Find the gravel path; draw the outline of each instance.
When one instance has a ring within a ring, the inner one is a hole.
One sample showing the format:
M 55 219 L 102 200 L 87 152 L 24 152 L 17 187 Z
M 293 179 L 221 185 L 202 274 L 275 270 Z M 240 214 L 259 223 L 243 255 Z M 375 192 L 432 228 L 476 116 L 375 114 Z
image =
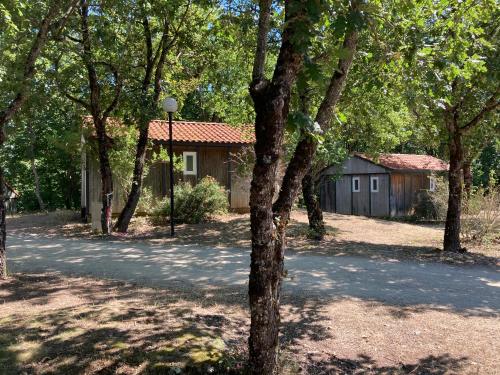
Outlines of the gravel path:
M 497 315 L 500 311 L 500 273 L 495 269 L 478 266 L 461 267 L 437 263 L 428 263 L 375 260 L 361 257 L 287 254 L 285 266 L 289 273 L 284 282 L 284 293 L 299 296 L 315 296 L 331 300 L 348 297 L 371 300 L 396 305 L 423 305 L 454 310 L 473 315 Z M 245 249 L 218 249 L 189 245 L 178 245 L 167 247 L 147 242 L 138 242 L 68 239 L 26 234 L 16 234 L 8 237 L 8 258 L 11 272 L 32 272 L 59 271 L 65 273 L 117 279 L 157 287 L 177 285 L 205 289 L 228 287 L 245 290 L 248 281 L 249 263 L 249 251 Z

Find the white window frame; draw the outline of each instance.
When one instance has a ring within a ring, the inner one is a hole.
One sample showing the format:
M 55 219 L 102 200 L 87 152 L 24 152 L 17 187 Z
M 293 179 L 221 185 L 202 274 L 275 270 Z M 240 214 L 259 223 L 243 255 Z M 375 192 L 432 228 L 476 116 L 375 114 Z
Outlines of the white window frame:
M 430 176 L 429 179 L 429 191 L 434 192 L 436 191 L 436 178 L 434 176 Z
M 360 177 L 358 176 L 352 178 L 352 192 L 360 192 L 361 188 L 360 183 Z M 356 186 L 355 181 L 359 182 L 358 183 L 358 188 L 354 187 Z
M 379 192 L 379 183 L 380 185 L 379 177 L 377 176 L 370 176 L 370 192 Z M 376 181 L 376 189 L 374 189 L 373 182 L 374 181 Z
M 186 175 L 197 175 L 197 152 L 193 151 L 184 151 L 183 154 L 183 174 Z M 188 156 L 192 156 L 193 158 L 193 171 L 189 171 L 185 168 L 187 168 L 187 163 L 186 161 Z

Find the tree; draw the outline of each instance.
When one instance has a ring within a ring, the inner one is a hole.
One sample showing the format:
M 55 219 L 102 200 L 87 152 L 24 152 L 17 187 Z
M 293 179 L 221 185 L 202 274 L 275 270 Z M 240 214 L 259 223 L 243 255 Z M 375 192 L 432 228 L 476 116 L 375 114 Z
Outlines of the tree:
M 497 115 L 496 109 L 500 106 L 499 98 L 500 90 L 498 76 L 499 56 L 496 47 L 498 41 L 495 20 L 500 16 L 496 1 L 452 1 L 430 2 L 410 13 L 416 18 L 410 57 L 409 74 L 411 104 L 419 114 L 426 113 L 427 118 L 441 124 L 442 133 L 446 140 L 450 163 L 448 176 L 449 186 L 449 195 L 443 246 L 445 251 L 457 252 L 462 250 L 460 240 L 460 225 L 462 194 L 462 172 L 464 164 L 464 142 L 475 128 L 482 126 L 488 117 Z
M 10 72 L 14 76 L 11 82 L 19 81 L 11 88 L 13 95 L 8 99 L 5 108 L 2 102 L 2 108 L 0 111 L 0 149 L 5 142 L 4 127 L 21 108 L 28 96 L 31 80 L 35 72 L 35 64 L 49 37 L 49 33 L 53 32 L 56 36 L 64 26 L 68 17 L 72 12 L 76 5 L 76 1 L 55 1 L 49 4 L 48 9 L 40 22 L 37 22 L 37 33 L 31 45 L 26 54 L 20 53 L 15 63 L 22 67 L 22 73 L 18 72 Z M 7 271 L 5 250 L 6 232 L 4 194 L 4 174 L 3 169 L 0 165 L 0 278 L 6 276 Z M 20 29 L 12 20 L 10 8 L 1 7 L 1 16 L 5 25 L 2 31 L 2 45 L 12 44 L 17 36 L 16 31 Z M 18 17 L 23 27 L 29 24 L 29 20 Z M 20 9 L 12 9 L 12 13 L 16 12 L 21 15 Z M 3 53 L 9 52 L 9 48 L 6 48 Z M 35 14 L 38 13 L 38 9 L 33 9 Z
M 287 1 L 284 8 L 285 17 L 280 50 L 272 78 L 267 80 L 264 73 L 267 37 L 271 5 L 271 1 L 260 1 L 258 36 L 250 91 L 256 112 L 255 131 L 256 137 L 254 166 L 250 200 L 252 245 L 249 291 L 251 322 L 249 343 L 250 367 L 255 374 L 277 374 L 278 335 L 280 318 L 279 311 L 280 290 L 284 261 L 285 233 L 293 203 L 296 198 L 302 179 L 310 167 L 317 145 L 317 127 L 312 119 L 303 113 L 292 114 L 290 120 L 302 128 L 302 136 L 287 167 L 277 199 L 273 203 L 279 162 L 281 157 L 286 122 L 289 116 L 292 88 L 300 71 L 304 68 L 303 63 L 315 31 L 321 36 L 322 27 L 314 28 L 320 19 L 328 3 L 320 1 Z M 341 71 L 334 70 L 316 116 L 317 122 L 327 127 L 347 75 L 348 67 L 341 66 Z M 346 36 L 348 51 L 345 58 L 352 61 L 357 39 L 357 23 L 353 21 L 353 33 L 348 32 Z M 353 2 L 350 14 L 356 19 L 361 19 L 358 3 Z
M 126 203 L 114 228 L 120 232 L 126 232 L 136 209 L 140 197 L 148 142 L 149 124 L 151 120 L 159 117 L 158 103 L 161 94 L 165 65 L 169 52 L 177 46 L 181 35 L 191 28 L 189 18 L 192 18 L 193 8 L 198 9 L 189 1 L 172 2 L 169 8 L 161 2 L 152 3 L 146 10 L 146 3 L 141 3 L 137 13 L 142 27 L 142 42 L 143 48 L 138 48 L 139 54 L 136 58 L 138 66 L 144 66 L 144 74 L 138 89 L 131 88 L 132 93 L 139 92 L 139 101 L 135 95 L 132 104 L 132 117 L 138 128 L 139 134 L 136 150 L 133 177 Z M 153 29 L 158 35 L 157 39 L 152 31 L 151 23 L 153 23 Z M 182 48 L 177 48 L 179 54 Z
M 80 96 L 66 92 L 66 96 L 83 107 L 90 113 L 98 146 L 99 166 L 101 178 L 101 200 L 102 204 L 101 219 L 102 233 L 111 234 L 112 223 L 113 177 L 109 159 L 108 150 L 112 145 L 112 141 L 107 134 L 106 126 L 108 118 L 117 107 L 122 90 L 122 82 L 116 62 L 124 57 L 115 51 L 120 46 L 116 39 L 112 39 L 111 35 L 116 29 L 111 30 L 104 14 L 105 9 L 99 5 L 94 5 L 86 0 L 80 0 L 80 20 L 76 27 L 81 39 L 75 37 L 75 31 L 70 31 L 65 38 L 74 42 L 80 46 L 76 51 L 81 60 L 86 71 L 87 79 L 87 87 L 83 86 L 78 88 L 89 96 L 87 101 Z M 101 38 L 93 38 L 91 33 L 92 27 L 98 30 Z M 102 41 L 105 45 L 101 48 L 97 48 L 94 43 L 96 39 Z M 71 70 L 73 61 L 71 61 L 68 67 L 64 65 L 63 69 Z M 97 25 L 91 26 L 89 22 L 90 17 Z M 97 68 L 101 68 L 101 77 Z M 57 61 L 58 70 L 61 62 Z M 93 6 L 92 13 L 88 10 Z M 106 92 L 112 90 L 112 95 Z M 110 101 L 107 97 L 111 97 Z

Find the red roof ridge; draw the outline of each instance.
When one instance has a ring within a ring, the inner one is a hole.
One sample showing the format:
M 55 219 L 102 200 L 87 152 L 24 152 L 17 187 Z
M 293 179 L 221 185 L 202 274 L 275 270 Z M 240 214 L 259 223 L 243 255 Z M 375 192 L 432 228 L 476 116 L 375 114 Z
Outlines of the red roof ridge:
M 232 124 L 220 122 L 195 121 L 189 120 L 173 120 L 173 138 L 174 142 L 194 143 L 242 144 L 251 144 L 255 142 L 255 136 L 253 130 L 249 124 Z M 150 121 L 149 130 L 149 138 L 158 141 L 164 141 L 168 140 L 168 120 L 162 119 L 154 119 Z M 110 123 L 119 124 L 122 122 L 115 117 L 109 117 Z M 91 118 L 85 115 L 84 121 L 88 122 Z
M 449 167 L 448 163 L 436 157 L 430 155 L 422 154 L 387 153 L 381 153 L 376 157 L 372 157 L 364 153 L 355 152 L 354 155 L 389 169 L 400 170 L 422 170 L 443 171 L 447 171 Z

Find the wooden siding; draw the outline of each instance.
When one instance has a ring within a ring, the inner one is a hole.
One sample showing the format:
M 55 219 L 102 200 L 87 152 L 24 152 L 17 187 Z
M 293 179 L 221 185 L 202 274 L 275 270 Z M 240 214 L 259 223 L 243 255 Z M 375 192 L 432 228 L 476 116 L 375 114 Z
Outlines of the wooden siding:
M 352 208 L 351 201 L 352 191 L 351 187 L 352 185 L 352 181 L 351 176 L 344 175 L 336 181 L 336 199 L 335 197 L 336 212 L 342 214 L 348 214 L 348 215 L 352 214 Z
M 320 180 L 319 187 L 319 197 L 321 209 L 326 212 L 336 212 L 336 204 L 335 200 L 336 194 L 335 190 L 336 188 L 336 182 L 334 178 L 335 176 L 327 175 L 322 177 Z
M 369 183 L 369 179 L 368 175 L 358 175 L 360 183 L 359 187 L 360 187 L 359 192 L 352 192 L 352 214 L 357 215 L 368 216 L 370 213 L 370 204 Z
M 102 206 L 101 197 L 101 180 L 98 161 L 95 158 L 89 157 L 87 161 L 88 175 L 88 186 L 89 190 L 88 194 L 89 212 L 92 212 L 94 205 Z M 125 205 L 126 199 L 126 195 L 124 190 L 117 178 L 114 175 L 113 180 L 113 187 L 114 191 L 112 205 L 113 213 L 119 213 Z
M 371 204 L 370 216 L 385 217 L 390 216 L 389 207 L 389 202 L 390 176 L 387 174 L 373 174 L 372 177 L 378 177 L 378 192 L 371 192 L 370 206 Z
M 229 153 L 237 150 L 237 146 L 230 146 L 174 145 L 174 155 L 182 157 L 183 151 L 197 151 L 197 175 L 185 175 L 180 171 L 174 173 L 174 183 L 185 181 L 195 184 L 202 178 L 206 176 L 213 176 L 228 192 L 228 197 L 231 208 L 243 211 L 248 209 L 249 205 L 250 183 L 250 177 L 243 179 L 234 176 L 229 165 Z M 151 189 L 154 198 L 161 199 L 169 194 L 169 178 L 168 163 L 164 161 L 157 161 L 149 167 L 149 172 L 144 178 L 143 187 Z M 101 187 L 99 167 L 96 159 L 89 159 L 87 165 L 88 170 L 89 212 L 92 212 L 92 206 L 96 201 L 99 205 Z M 113 213 L 118 214 L 124 207 L 126 200 L 124 190 L 120 183 L 114 177 Z M 157 144 L 153 146 L 156 152 L 159 147 L 168 147 L 164 144 Z M 148 152 L 147 159 L 151 159 L 151 152 Z
M 349 158 L 342 164 L 338 166 L 331 166 L 322 171 L 322 175 L 332 175 L 341 174 L 345 175 L 356 174 L 370 174 L 387 173 L 389 170 L 381 166 L 379 166 L 371 162 L 355 156 Z
M 390 214 L 394 217 L 411 215 L 413 212 L 413 207 L 416 202 L 417 197 L 417 193 L 421 190 L 429 188 L 429 180 L 430 172 L 423 172 L 421 173 L 391 173 L 391 210 Z

